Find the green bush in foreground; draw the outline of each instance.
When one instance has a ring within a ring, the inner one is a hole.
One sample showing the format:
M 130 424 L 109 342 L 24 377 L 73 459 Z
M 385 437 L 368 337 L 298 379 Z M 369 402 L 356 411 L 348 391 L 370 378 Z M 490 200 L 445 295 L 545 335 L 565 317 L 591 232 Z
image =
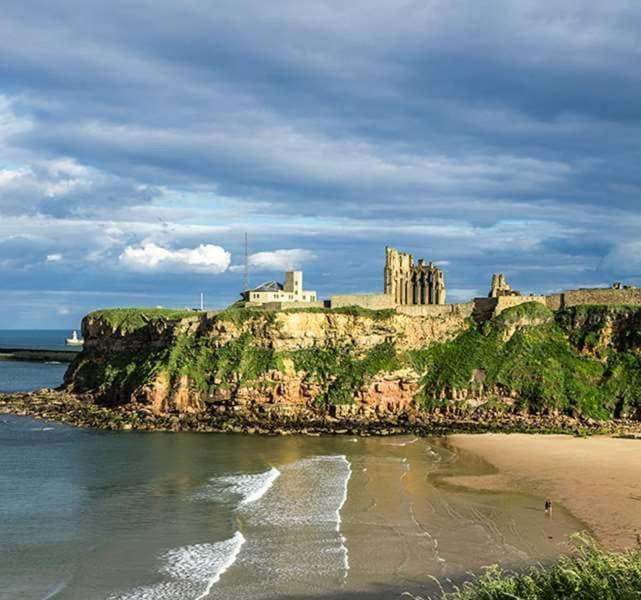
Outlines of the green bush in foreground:
M 641 550 L 637 549 L 623 552 L 607 552 L 598 548 L 594 542 L 584 537 L 578 537 L 578 548 L 575 555 L 562 557 L 556 564 L 548 568 L 534 567 L 521 574 L 514 574 L 503 572 L 497 567 L 490 568 L 479 578 L 465 584 L 455 592 L 442 595 L 439 600 L 638 600 L 641 596 Z

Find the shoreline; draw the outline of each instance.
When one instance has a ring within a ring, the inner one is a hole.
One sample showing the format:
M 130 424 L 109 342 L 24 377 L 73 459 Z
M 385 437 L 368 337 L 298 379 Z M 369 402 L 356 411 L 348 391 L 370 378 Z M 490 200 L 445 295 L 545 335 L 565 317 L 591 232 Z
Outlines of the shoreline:
M 641 447 L 632 440 L 608 436 L 596 436 L 584 439 L 560 435 L 536 435 L 490 433 L 476 436 L 454 434 L 447 439 L 455 448 L 475 454 L 493 466 L 497 472 L 489 475 L 459 476 L 447 478 L 447 483 L 474 490 L 496 492 L 512 489 L 527 491 L 562 506 L 590 527 L 598 542 L 611 549 L 632 548 L 637 544 L 637 532 L 641 530 Z
M 41 363 L 53 362 L 66 363 L 71 363 L 78 355 L 80 351 L 68 350 L 53 350 L 25 348 L 0 348 L 0 361 L 32 362 Z
M 631 420 L 598 421 L 564 416 L 534 415 L 504 413 L 492 414 L 452 414 L 417 410 L 343 417 L 336 417 L 324 412 L 303 407 L 292 410 L 289 406 L 221 404 L 211 406 L 204 412 L 154 413 L 149 405 L 132 403 L 111 407 L 96 404 L 92 397 L 72 394 L 59 390 L 44 389 L 32 392 L 0 393 L 0 413 L 32 417 L 80 427 L 117 431 L 219 432 L 276 435 L 301 434 L 316 436 L 327 435 L 389 436 L 412 434 L 421 436 L 436 435 L 503 433 L 508 434 L 561 434 L 565 436 L 583 437 L 602 435 L 641 439 L 641 421 Z

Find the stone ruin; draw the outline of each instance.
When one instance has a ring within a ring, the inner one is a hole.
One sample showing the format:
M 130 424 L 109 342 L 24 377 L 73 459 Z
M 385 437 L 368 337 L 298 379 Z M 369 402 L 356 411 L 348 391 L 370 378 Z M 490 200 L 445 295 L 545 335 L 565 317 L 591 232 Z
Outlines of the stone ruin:
M 506 280 L 504 274 L 500 273 L 494 273 L 492 276 L 491 288 L 488 297 L 491 298 L 496 298 L 508 296 L 521 296 L 520 292 L 513 290 Z
M 384 292 L 391 297 L 396 304 L 405 305 L 440 305 L 445 304 L 446 296 L 446 289 L 443 271 L 431 262 L 427 263 L 422 259 L 415 263 L 412 255 L 400 252 L 394 248 L 386 247 L 386 261 L 384 271 Z

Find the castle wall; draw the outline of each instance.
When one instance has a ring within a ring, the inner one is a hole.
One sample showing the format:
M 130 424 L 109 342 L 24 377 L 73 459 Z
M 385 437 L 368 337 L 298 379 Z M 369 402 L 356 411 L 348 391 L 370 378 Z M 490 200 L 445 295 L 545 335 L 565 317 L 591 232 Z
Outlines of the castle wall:
M 558 311 L 562 308 L 563 298 L 563 294 L 559 293 L 557 294 L 548 295 L 544 298 L 546 298 L 546 306 L 550 309 L 554 311 Z
M 494 317 L 503 311 L 514 306 L 530 302 L 537 302 L 547 306 L 546 296 L 540 295 L 530 295 L 526 296 L 500 296 L 496 299 L 497 303 L 494 312 Z
M 338 308 L 352 306 L 357 306 L 374 310 L 395 308 L 396 304 L 392 296 L 388 294 L 348 294 L 346 295 L 335 295 L 331 297 L 330 302 L 331 308 Z
M 305 309 L 314 308 L 322 308 L 325 306 L 323 301 L 288 301 L 282 302 L 267 302 L 263 303 L 257 302 L 249 302 L 245 304 L 246 307 L 253 308 L 263 308 L 269 310 L 280 310 L 292 308 L 301 308 Z
M 414 317 L 430 317 L 447 316 L 455 314 L 465 318 L 471 316 L 474 306 L 474 302 L 445 305 L 400 305 L 396 306 L 396 313 Z
M 569 307 L 584 304 L 618 304 L 641 305 L 641 289 L 634 288 L 630 289 L 600 288 L 594 288 L 590 289 L 584 289 L 570 290 L 559 294 L 560 298 L 560 308 Z

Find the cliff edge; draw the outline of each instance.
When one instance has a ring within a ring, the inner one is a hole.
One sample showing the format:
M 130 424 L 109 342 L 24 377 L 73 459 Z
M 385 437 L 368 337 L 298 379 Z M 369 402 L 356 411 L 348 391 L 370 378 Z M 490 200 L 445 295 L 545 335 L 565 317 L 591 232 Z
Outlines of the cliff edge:
M 150 309 L 118 309 L 93 312 L 82 321 L 85 347 L 65 376 L 66 392 L 90 396 L 97 405 L 106 407 L 143 406 L 153 414 L 221 415 L 264 414 L 294 415 L 312 412 L 336 418 L 365 418 L 433 412 L 465 414 L 482 412 L 557 415 L 602 419 L 641 416 L 641 306 L 577 306 L 555 312 L 536 302 L 511 307 L 481 326 L 457 311 L 429 316 L 410 316 L 389 310 L 311 308 L 274 311 L 234 307 L 215 313 Z

